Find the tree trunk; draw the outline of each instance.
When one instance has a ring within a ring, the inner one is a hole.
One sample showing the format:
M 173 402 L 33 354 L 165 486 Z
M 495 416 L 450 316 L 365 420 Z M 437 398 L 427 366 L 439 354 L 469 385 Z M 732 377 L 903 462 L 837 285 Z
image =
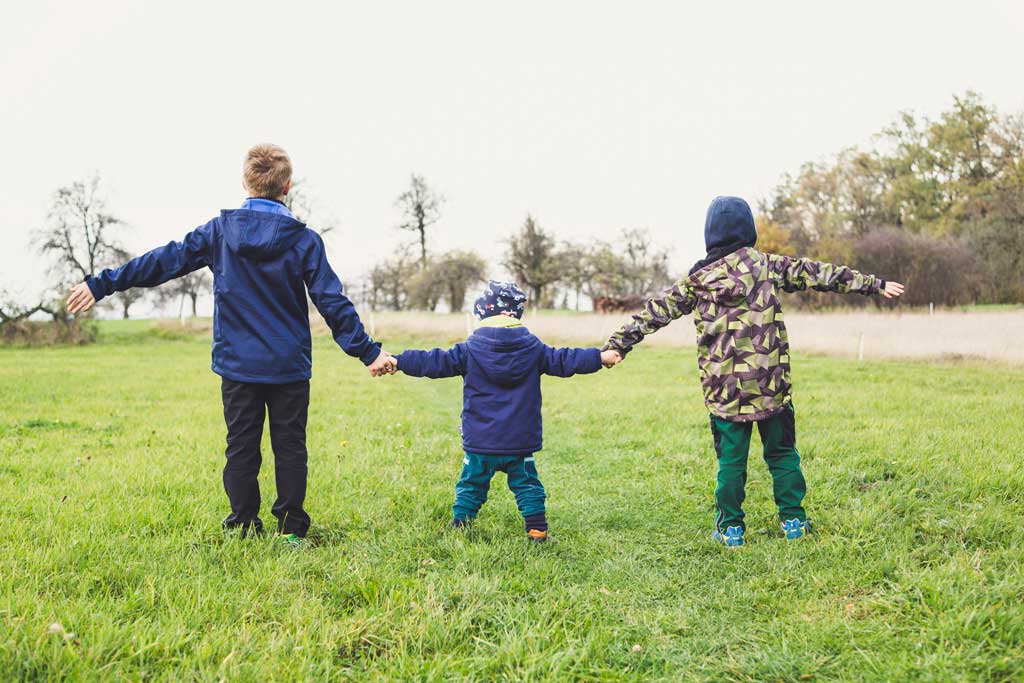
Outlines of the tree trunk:
M 192 317 L 195 318 L 197 317 L 197 303 L 198 293 L 190 293 L 189 295 L 191 299 L 191 303 Z
M 427 255 L 425 243 L 425 233 L 426 227 L 421 220 L 418 227 L 420 239 L 421 253 L 421 269 L 425 269 L 427 265 Z
M 463 309 L 465 301 L 465 291 L 452 287 L 449 292 L 451 312 L 458 312 Z

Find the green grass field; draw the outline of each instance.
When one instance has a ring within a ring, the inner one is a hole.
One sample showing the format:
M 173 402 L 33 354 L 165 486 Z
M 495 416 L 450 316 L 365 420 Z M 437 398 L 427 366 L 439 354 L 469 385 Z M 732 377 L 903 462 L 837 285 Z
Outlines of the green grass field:
M 553 544 L 527 544 L 511 495 L 498 480 L 475 528 L 466 535 L 445 530 L 462 455 L 457 430 L 461 392 L 459 380 L 373 379 L 327 339 L 317 338 L 309 432 L 311 547 L 295 552 L 266 541 L 225 538 L 219 527 L 227 508 L 221 484 L 224 433 L 217 377 L 209 371 L 209 346 L 203 338 L 174 339 L 147 331 L 147 323 L 104 324 L 99 344 L 75 348 L 0 350 L 0 499 L 5 523 L 0 546 L 0 680 L 703 681 L 1019 681 L 1024 679 L 1024 427 L 1024 369 L 973 364 L 871 363 L 797 356 L 794 371 L 798 442 L 809 484 L 807 506 L 821 533 L 793 544 L 780 538 L 767 473 L 754 436 L 747 504 L 749 546 L 729 553 L 711 543 L 715 461 L 691 351 L 641 348 L 617 369 L 567 380 L 545 379 L 545 445 L 537 464 L 548 491 Z M 269 439 L 264 436 L 264 522 L 274 495 Z

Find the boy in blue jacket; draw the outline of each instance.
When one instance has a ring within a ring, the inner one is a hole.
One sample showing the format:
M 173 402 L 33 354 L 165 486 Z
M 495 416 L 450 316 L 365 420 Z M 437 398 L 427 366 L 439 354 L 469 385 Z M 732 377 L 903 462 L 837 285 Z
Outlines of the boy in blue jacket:
M 543 374 L 561 377 L 597 372 L 604 363 L 610 367 L 618 359 L 614 351 L 603 352 L 596 348 L 553 348 L 545 345 L 520 322 L 527 298 L 515 283 L 490 281 L 482 296 L 475 303 L 475 312 L 481 325 L 466 341 L 446 350 L 436 348 L 430 351 L 408 350 L 396 356 L 398 370 L 410 376 L 436 378 L 463 375 L 464 393 L 461 428 L 465 453 L 461 477 L 456 486 L 451 528 L 462 528 L 471 523 L 486 500 L 492 477 L 499 471 L 506 473 L 508 486 L 514 494 L 529 540 L 540 543 L 547 539 L 546 495 L 537 473 L 534 454 L 542 448 L 542 404 L 540 378 Z
M 249 149 L 243 165 L 243 186 L 250 195 L 239 209 L 221 211 L 220 215 L 186 235 L 181 242 L 172 242 L 133 259 L 118 268 L 105 270 L 73 288 L 67 302 L 69 313 L 85 312 L 105 296 L 134 287 L 153 287 L 204 267 L 211 269 L 214 280 L 212 370 L 222 377 L 222 396 L 227 433 L 226 462 L 222 478 L 232 511 L 222 526 L 239 529 L 243 535 L 262 532 L 258 476 L 262 460 L 260 446 L 265 416 L 268 412 L 278 497 L 272 507 L 283 543 L 299 545 L 311 522 L 303 507 L 307 483 L 306 429 L 311 371 L 311 342 L 306 292 L 328 324 L 339 347 L 368 366 L 372 376 L 393 372 L 394 359 L 366 334 L 357 313 L 328 262 L 322 238 L 293 216 L 283 202 L 291 187 L 292 164 L 286 152 L 276 145 L 262 144 Z

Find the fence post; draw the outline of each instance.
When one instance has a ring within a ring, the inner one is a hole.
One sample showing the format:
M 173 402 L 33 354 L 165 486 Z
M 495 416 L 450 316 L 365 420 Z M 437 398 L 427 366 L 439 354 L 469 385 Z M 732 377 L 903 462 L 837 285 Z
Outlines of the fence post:
M 862 331 L 859 336 L 858 349 L 858 361 L 863 363 L 864 357 L 864 345 L 865 335 Z
M 929 314 L 930 316 L 934 315 L 934 303 L 930 301 L 929 306 Z

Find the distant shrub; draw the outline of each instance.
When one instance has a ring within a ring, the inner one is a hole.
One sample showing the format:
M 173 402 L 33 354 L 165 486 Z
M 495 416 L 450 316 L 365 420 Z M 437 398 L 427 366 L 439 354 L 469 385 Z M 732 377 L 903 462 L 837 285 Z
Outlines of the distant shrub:
M 908 305 L 961 305 L 975 302 L 981 290 L 982 276 L 977 256 L 964 244 L 954 239 L 913 233 L 902 230 L 879 230 L 867 234 L 855 243 L 853 260 L 859 270 L 890 280 L 898 281 L 906 285 L 906 292 L 900 300 Z
M 48 321 L 38 321 L 26 320 L 8 321 L 0 325 L 0 346 L 33 347 L 56 345 L 79 345 L 93 343 L 97 337 L 97 326 L 92 320 L 70 318 Z
M 1013 222 L 1000 219 L 983 221 L 968 237 L 973 250 L 978 254 L 983 278 L 983 299 L 988 302 L 1003 303 L 1013 303 L 1024 302 L 1024 221 Z
M 593 297 L 593 306 L 594 312 L 601 313 L 627 313 L 636 311 L 644 307 L 646 301 L 645 297 L 637 295 L 627 295 L 623 296 L 597 296 Z
M 213 325 L 211 319 L 200 319 L 194 318 L 186 321 L 170 320 L 160 320 L 156 322 L 147 330 L 147 334 L 157 338 L 171 340 L 192 340 L 198 338 L 208 338 L 212 333 Z

